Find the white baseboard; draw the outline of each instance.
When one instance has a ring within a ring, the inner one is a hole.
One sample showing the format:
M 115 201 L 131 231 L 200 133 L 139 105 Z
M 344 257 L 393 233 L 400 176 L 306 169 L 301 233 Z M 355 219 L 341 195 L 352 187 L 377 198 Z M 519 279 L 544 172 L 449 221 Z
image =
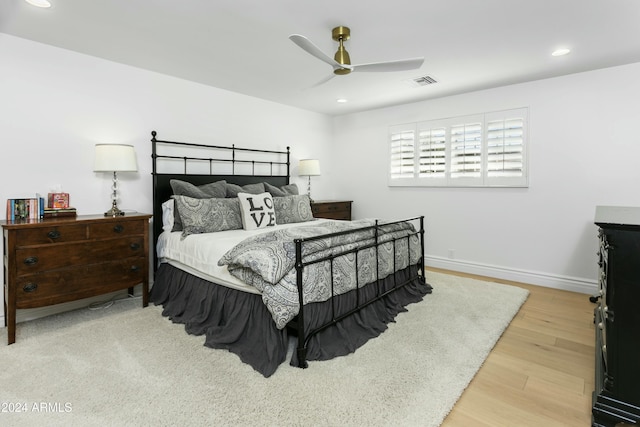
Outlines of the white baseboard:
M 597 294 L 598 286 L 597 280 L 593 280 L 528 271 L 483 264 L 432 256 L 425 256 L 425 266 L 484 276 L 500 279 L 513 281 L 553 288 L 586 294 Z

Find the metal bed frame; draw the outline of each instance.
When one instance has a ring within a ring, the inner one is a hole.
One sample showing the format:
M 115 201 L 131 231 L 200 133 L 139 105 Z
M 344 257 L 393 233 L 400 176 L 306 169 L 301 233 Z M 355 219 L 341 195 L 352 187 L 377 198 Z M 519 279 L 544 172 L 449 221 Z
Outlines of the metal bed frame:
M 300 309 L 299 313 L 291 326 L 296 328 L 298 336 L 298 345 L 297 349 L 299 367 L 306 368 L 308 365 L 306 361 L 306 354 L 309 341 L 313 336 L 322 331 L 361 310 L 365 307 L 383 298 L 404 286 L 412 282 L 413 278 L 410 278 L 398 284 L 394 277 L 394 286 L 390 289 L 384 291 L 380 286 L 378 249 L 380 245 L 392 242 L 394 250 L 394 271 L 396 271 L 395 260 L 396 242 L 402 239 L 407 239 L 407 253 L 408 259 L 411 248 L 411 237 L 415 235 L 419 236 L 421 256 L 418 262 L 418 278 L 424 286 L 428 286 L 425 281 L 424 264 L 424 215 L 399 221 L 380 223 L 377 219 L 374 225 L 366 227 L 303 239 L 295 239 L 296 255 L 295 267 Z M 331 294 L 335 297 L 333 278 L 333 260 L 349 254 L 355 254 L 356 300 L 356 307 L 340 315 L 336 315 L 335 301 L 332 297 L 330 301 L 332 316 L 331 321 L 309 331 L 304 329 L 303 290 L 303 271 L 306 266 L 313 264 L 327 261 L 331 263 Z M 374 241 L 351 249 L 309 262 L 302 262 L 302 248 L 304 244 L 318 240 L 368 230 L 372 231 L 374 235 Z M 375 247 L 376 253 L 376 279 L 377 289 L 376 296 L 363 302 L 359 300 L 361 286 L 358 280 L 358 253 Z M 390 225 L 419 220 L 419 229 L 415 232 L 402 237 L 383 242 L 379 241 L 380 232 Z
M 420 286 L 426 286 L 426 293 L 431 293 L 431 287 L 426 283 L 424 267 L 424 215 L 399 221 L 381 223 L 377 221 L 371 226 L 309 238 L 295 240 L 296 259 L 295 264 L 300 310 L 296 318 L 289 323 L 288 328 L 296 334 L 298 339 L 297 354 L 299 367 L 304 368 L 308 366 L 306 359 L 309 341 L 315 335 L 392 293 L 417 280 Z M 226 180 L 239 185 L 244 185 L 252 183 L 267 182 L 276 186 L 286 185 L 290 183 L 290 147 L 283 151 L 262 150 L 219 146 L 160 140 L 156 138 L 157 132 L 152 130 L 153 188 L 153 236 L 154 248 L 162 229 L 162 203 L 171 197 L 170 179 L 184 180 L 197 185 L 201 185 L 219 180 Z M 420 246 L 420 258 L 417 263 L 406 268 L 416 267 L 416 275 L 396 284 L 395 275 L 393 287 L 386 290 L 381 289 L 379 276 L 380 266 L 376 265 L 376 282 L 377 289 L 375 297 L 360 302 L 360 289 L 368 284 L 357 283 L 356 296 L 356 306 L 344 313 L 336 313 L 333 277 L 333 259 L 355 253 L 356 277 L 358 277 L 357 264 L 358 253 L 364 250 L 375 248 L 378 265 L 378 247 L 391 241 L 394 249 L 394 272 L 396 243 L 399 239 L 407 239 L 407 251 L 410 251 L 410 238 L 417 235 Z M 303 271 L 306 266 L 320 262 L 330 262 L 332 279 L 331 288 L 332 296 L 330 300 L 331 312 L 331 321 L 307 331 L 304 324 L 303 283 Z M 303 245 L 319 239 L 362 231 L 370 231 L 373 235 L 373 242 L 339 253 L 309 262 L 302 261 Z M 158 148 L 163 145 L 219 151 L 227 155 L 220 157 L 194 157 L 158 154 Z M 380 241 L 379 237 L 386 227 L 396 223 L 418 221 L 420 227 L 413 233 L 398 239 Z M 164 160 L 182 162 L 182 171 L 178 173 L 159 173 L 158 162 Z M 259 160 L 237 159 L 237 153 L 261 153 L 268 156 L 273 156 L 274 160 Z M 191 162 L 209 163 L 208 174 L 196 174 L 188 172 Z M 231 165 L 231 174 L 214 174 L 214 166 L 217 162 Z M 237 164 L 251 164 L 252 174 L 235 174 Z M 270 174 L 255 174 L 255 165 L 269 165 Z M 283 167 L 286 171 L 285 175 L 274 173 L 274 166 Z M 157 255 L 154 249 L 154 271 L 157 267 Z

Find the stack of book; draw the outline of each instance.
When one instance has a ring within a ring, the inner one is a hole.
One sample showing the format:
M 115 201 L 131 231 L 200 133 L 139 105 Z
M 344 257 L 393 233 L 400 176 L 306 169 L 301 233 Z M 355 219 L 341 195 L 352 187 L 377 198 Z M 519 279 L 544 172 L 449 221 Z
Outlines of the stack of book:
M 48 207 L 44 209 L 43 218 L 48 218 L 71 217 L 77 216 L 76 209 L 72 207 L 64 208 L 50 208 Z
M 69 206 L 69 202 L 70 198 L 68 193 L 48 193 L 48 202 L 47 206 L 44 210 L 43 214 L 43 218 L 70 217 L 76 217 L 76 209 Z
M 75 217 L 77 214 L 75 208 L 67 206 L 65 207 L 53 207 L 47 204 L 47 199 L 38 195 L 34 198 L 22 198 L 8 199 L 6 207 L 6 221 L 26 221 L 37 220 L 45 218 L 70 217 Z
M 6 219 L 9 221 L 32 220 L 38 219 L 43 217 L 45 206 L 44 198 L 40 197 L 28 198 L 8 199 L 6 209 Z

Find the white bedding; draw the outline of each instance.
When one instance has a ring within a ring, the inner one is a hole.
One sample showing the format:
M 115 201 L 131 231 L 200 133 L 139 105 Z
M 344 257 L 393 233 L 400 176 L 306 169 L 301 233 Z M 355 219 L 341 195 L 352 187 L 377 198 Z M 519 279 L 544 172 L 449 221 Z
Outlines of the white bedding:
M 246 238 L 278 229 L 309 225 L 309 222 L 296 223 L 279 225 L 255 230 L 231 230 L 213 233 L 192 234 L 182 240 L 181 232 L 164 232 L 159 236 L 156 248 L 159 262 L 166 262 L 189 273 L 206 280 L 238 290 L 257 294 L 261 293 L 258 289 L 243 282 L 229 273 L 226 266 L 217 266 L 218 261 L 224 254 Z M 329 221 L 324 219 L 318 219 L 315 221 Z

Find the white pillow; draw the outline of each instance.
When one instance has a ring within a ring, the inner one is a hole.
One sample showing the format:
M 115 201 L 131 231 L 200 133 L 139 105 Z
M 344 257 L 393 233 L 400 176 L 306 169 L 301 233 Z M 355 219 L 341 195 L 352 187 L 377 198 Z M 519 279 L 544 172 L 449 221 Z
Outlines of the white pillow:
M 240 205 L 243 227 L 246 230 L 251 230 L 268 227 L 276 225 L 276 220 L 273 199 L 270 193 L 266 192 L 260 194 L 238 193 L 237 195 Z
M 163 203 L 162 204 L 162 212 L 163 230 L 171 232 L 173 228 L 174 224 L 174 199 L 170 199 Z

